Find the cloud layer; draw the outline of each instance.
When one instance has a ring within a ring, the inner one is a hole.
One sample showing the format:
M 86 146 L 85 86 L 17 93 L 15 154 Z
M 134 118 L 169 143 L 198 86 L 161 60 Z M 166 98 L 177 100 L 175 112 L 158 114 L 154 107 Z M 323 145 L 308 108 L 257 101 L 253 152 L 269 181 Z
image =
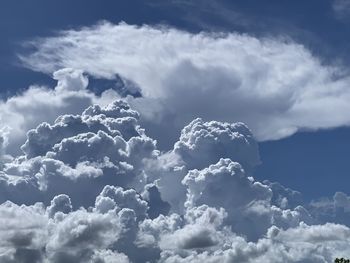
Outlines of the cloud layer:
M 181 128 L 195 118 L 200 117 L 207 121 L 212 120 L 232 122 L 242 121 L 250 127 L 258 140 L 279 139 L 290 135 L 301 129 L 320 129 L 349 125 L 349 88 L 350 80 L 346 75 L 343 68 L 324 64 L 308 50 L 300 44 L 281 38 L 260 39 L 251 36 L 232 33 L 223 34 L 205 33 L 193 34 L 166 27 L 134 26 L 123 24 L 116 25 L 104 22 L 94 26 L 60 32 L 56 37 L 44 38 L 28 43 L 29 53 L 20 57 L 29 68 L 47 73 L 51 73 L 60 68 L 68 67 L 81 69 L 96 77 L 112 79 L 118 74 L 141 86 L 143 98 L 130 99 L 130 103 L 141 113 L 143 125 L 158 139 L 161 145 L 171 146 L 166 141 L 175 141 Z M 167 138 L 161 136 L 167 131 Z
M 303 202 L 300 194 L 277 183 L 259 182 L 252 177 L 253 168 L 259 163 L 258 147 L 249 128 L 244 123 L 232 123 L 195 119 L 182 129 L 178 140 L 169 152 L 159 151 L 155 140 L 150 137 L 140 123 L 140 113 L 131 108 L 125 100 L 116 100 L 103 106 L 95 104 L 76 114 L 65 114 L 58 116 L 55 121 L 43 122 L 27 132 L 25 143 L 20 147 L 23 153 L 11 158 L 3 149 L 0 176 L 0 262 L 91 262 L 95 263 L 134 262 L 330 262 L 336 257 L 346 257 L 350 252 L 350 198 L 343 193 L 336 193 L 333 199 L 324 199 L 307 204 Z M 64 69 L 59 72 L 58 84 L 49 98 L 54 99 L 60 91 L 62 95 L 70 94 L 78 86 L 77 93 L 86 85 L 87 79 L 80 70 Z M 95 100 L 102 98 L 84 91 Z M 7 142 L 1 140 L 2 144 L 6 147 Z

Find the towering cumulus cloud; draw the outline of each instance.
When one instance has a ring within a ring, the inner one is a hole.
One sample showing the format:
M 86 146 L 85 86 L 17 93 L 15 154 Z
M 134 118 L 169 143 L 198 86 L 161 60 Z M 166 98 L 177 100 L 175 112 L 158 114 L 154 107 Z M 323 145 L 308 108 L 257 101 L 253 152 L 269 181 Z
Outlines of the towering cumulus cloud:
M 70 100 L 87 102 L 72 108 L 65 108 L 66 113 L 39 123 L 27 132 L 23 145 L 15 150 L 8 148 L 12 140 L 19 141 L 19 137 L 13 136 L 5 129 L 0 134 L 1 165 L 0 178 L 0 262 L 55 262 L 59 263 L 76 262 L 110 263 L 131 262 L 320 262 L 330 262 L 336 257 L 350 255 L 350 244 L 349 197 L 342 193 L 336 193 L 333 199 L 303 203 L 299 193 L 276 183 L 256 181 L 253 177 L 254 167 L 260 163 L 257 144 L 250 130 L 245 124 L 202 120 L 198 118 L 188 123 L 178 135 L 179 139 L 169 151 L 159 151 L 156 140 L 150 138 L 140 122 L 140 113 L 135 110 L 124 100 L 117 99 L 109 103 L 105 103 L 116 95 L 98 96 L 85 90 L 88 80 L 81 70 L 64 69 L 54 73 L 59 85 L 53 90 L 32 88 L 28 91 L 47 95 L 48 101 L 44 100 L 38 104 L 46 110 L 46 103 L 57 102 L 54 106 L 59 114 Z M 26 93 L 3 102 L 2 109 L 17 109 L 13 114 L 20 116 L 26 113 L 13 105 L 28 98 Z M 33 125 L 42 117 L 29 121 L 23 115 L 21 121 Z M 23 127 L 13 126 L 5 119 L 8 129 L 19 130 Z M 39 110 L 33 106 L 28 105 L 27 109 Z M 18 155 L 9 155 L 10 150 Z

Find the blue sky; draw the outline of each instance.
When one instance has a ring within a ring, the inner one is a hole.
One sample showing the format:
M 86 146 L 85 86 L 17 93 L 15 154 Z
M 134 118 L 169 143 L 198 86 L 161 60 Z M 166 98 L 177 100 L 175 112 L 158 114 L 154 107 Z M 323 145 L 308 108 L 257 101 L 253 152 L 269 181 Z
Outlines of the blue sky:
M 3 1 L 0 10 L 0 31 L 2 38 L 0 45 L 0 54 L 2 62 L 0 68 L 0 86 L 2 98 L 23 90 L 32 84 L 44 84 L 52 86 L 54 82 L 48 75 L 23 68 L 16 55 L 21 52 L 23 43 L 33 38 L 53 35 L 59 30 L 92 25 L 101 20 L 107 20 L 116 23 L 124 21 L 130 24 L 164 24 L 193 32 L 204 30 L 229 32 L 234 31 L 260 36 L 286 36 L 305 46 L 326 63 L 338 63 L 349 64 L 349 55 L 347 51 L 349 47 L 349 6 L 344 5 L 344 9 L 334 10 L 335 3 L 331 1 L 220 1 L 215 2 L 207 1 L 105 1 L 102 5 L 96 1 L 48 1 L 38 0 L 36 4 L 23 1 Z M 348 178 L 350 145 L 350 128 L 341 128 L 324 131 L 302 132 L 285 139 L 259 143 L 262 163 L 257 169 L 256 177 L 280 182 L 302 192 L 306 199 L 332 195 L 337 189 L 349 193 L 346 186 L 349 182 Z M 318 187 L 312 187 L 316 181 Z

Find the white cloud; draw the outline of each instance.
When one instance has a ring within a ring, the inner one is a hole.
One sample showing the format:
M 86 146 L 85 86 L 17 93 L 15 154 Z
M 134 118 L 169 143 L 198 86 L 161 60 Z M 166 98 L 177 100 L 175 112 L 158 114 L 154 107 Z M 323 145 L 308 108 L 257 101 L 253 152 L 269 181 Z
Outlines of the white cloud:
M 148 205 L 146 201 L 142 200 L 138 193 L 134 189 L 124 190 L 120 187 L 117 188 L 112 186 L 106 185 L 98 197 L 97 195 L 95 206 L 98 211 L 103 213 L 108 211 L 112 209 L 117 209 L 119 211 L 124 208 L 130 208 L 134 210 L 137 217 L 141 218 L 145 218 L 147 214 Z M 111 206 L 112 203 L 115 206 Z
M 296 228 L 284 231 L 273 226 L 267 235 L 267 238 L 263 238 L 256 243 L 248 243 L 240 237 L 232 236 L 231 245 L 212 253 L 206 251 L 200 252 L 189 253 L 185 256 L 180 254 L 177 254 L 172 251 L 167 251 L 162 254 L 161 262 L 253 262 L 310 262 L 314 263 L 327 262 L 332 262 L 334 259 L 334 255 L 339 255 L 344 256 L 349 253 L 349 249 L 346 243 L 349 239 L 348 229 L 344 229 L 344 226 L 330 224 L 322 226 L 307 226 L 302 224 Z
M 259 39 L 251 36 L 234 33 L 222 34 L 212 34 L 206 33 L 194 34 L 165 27 L 135 26 L 123 24 L 115 25 L 104 22 L 94 26 L 60 32 L 56 37 L 44 38 L 31 43 L 34 49 L 28 54 L 21 57 L 26 65 L 35 70 L 51 73 L 63 67 L 79 68 L 94 76 L 111 79 L 117 74 L 133 81 L 141 87 L 144 98 L 132 100 L 130 103 L 140 111 L 147 129 L 158 139 L 166 145 L 170 135 L 173 142 L 180 129 L 196 117 L 201 117 L 205 120 L 213 120 L 233 122 L 242 121 L 248 125 L 259 140 L 279 139 L 290 135 L 301 129 L 312 129 L 329 128 L 349 125 L 350 119 L 348 115 L 350 94 L 348 89 L 350 82 L 343 69 L 336 66 L 325 65 L 307 49 L 301 45 L 292 41 L 279 38 Z M 164 135 L 165 129 L 167 134 L 166 139 Z
M 92 205 L 97 194 L 108 184 L 135 188 L 139 193 L 143 192 L 145 184 L 153 182 L 144 171 L 144 159 L 156 159 L 159 154 L 154 140 L 148 137 L 138 123 L 138 113 L 131 109 L 128 104 L 118 99 L 104 108 L 97 105 L 91 106 L 86 109 L 79 115 L 63 115 L 58 117 L 54 124 L 42 123 L 27 133 L 27 139 L 22 148 L 24 155 L 4 163 L 2 168 L 0 182 L 0 200 L 4 201 L 9 200 L 22 204 L 23 203 L 30 204 L 41 201 L 47 204 L 55 195 L 66 194 L 71 197 L 74 206 L 85 206 Z M 91 194 L 83 198 L 84 192 L 88 192 Z
M 258 150 L 258 146 L 249 129 L 242 123 L 235 123 L 235 124 L 216 122 L 217 121 L 205 122 L 200 119 L 196 119 L 182 129 L 180 139 L 174 146 L 174 152 L 182 157 L 188 168 L 204 168 L 211 164 L 215 163 L 221 158 L 229 158 L 238 162 L 242 165 L 247 172 L 251 172 L 254 167 L 260 163 Z
M 284 210 L 271 204 L 272 190 L 266 185 L 259 182 L 255 182 L 253 178 L 247 177 L 239 164 L 227 159 L 222 159 L 216 164 L 214 164 L 200 171 L 196 170 L 191 170 L 185 177 L 182 182 L 188 189 L 186 205 L 189 207 L 194 207 L 202 205 L 207 205 L 218 209 L 221 207 L 227 211 L 228 215 L 227 225 L 231 225 L 233 232 L 244 235 L 250 240 L 256 240 L 266 233 L 267 229 L 273 225 L 285 228 L 296 226 L 302 221 L 312 221 L 306 210 L 302 208 L 297 208 L 293 210 Z
M 23 92 L 4 101 L 0 101 L 0 124 L 2 128 L 1 133 L 7 135 L 1 138 L 6 138 L 6 152 L 18 156 L 21 152 L 19 147 L 25 142 L 27 131 L 34 128 L 43 122 L 53 122 L 59 115 L 68 114 L 79 114 L 90 105 L 97 103 L 103 106 L 119 97 L 116 93 L 110 90 L 103 93 L 100 97 L 87 90 L 88 79 L 81 70 L 75 70 L 66 68 L 53 73 L 53 77 L 58 81 L 57 86 L 53 89 L 46 87 L 31 86 Z M 3 144 L 2 142 L 0 149 L 2 149 Z
M 310 212 L 299 204 L 298 193 L 275 183 L 262 183 L 247 175 L 243 167 L 252 167 L 259 161 L 256 143 L 247 127 L 241 123 L 234 124 L 196 120 L 184 128 L 179 140 L 171 151 L 164 153 L 157 151 L 156 144 L 138 124 L 139 114 L 122 101 L 116 101 L 104 107 L 90 106 L 79 115 L 61 115 L 54 124 L 43 123 L 28 133 L 23 155 L 6 161 L 0 171 L 0 195 L 2 203 L 0 207 L 0 230 L 2 238 L 0 242 L 0 261 L 5 262 L 151 262 L 328 262 L 338 256 L 346 256 L 350 249 L 349 221 L 344 221 L 345 225 L 332 224 L 320 219 L 325 213 L 336 222 L 344 217 L 336 211 L 327 209 L 330 203 L 324 202 Z M 348 211 L 349 199 L 345 194 L 337 193 L 334 198 L 334 206 Z M 208 155 L 204 162 L 198 162 L 200 156 Z M 190 152 L 193 158 L 188 158 L 184 152 Z
M 303 202 L 299 193 L 276 183 L 255 181 L 252 168 L 259 163 L 257 142 L 245 124 L 198 119 L 192 120 L 192 113 L 203 112 L 205 118 L 215 118 L 222 114 L 228 122 L 236 117 L 230 114 L 233 107 L 239 106 L 234 113 L 255 112 L 257 106 L 250 100 L 254 97 L 261 105 L 270 106 L 264 119 L 251 117 L 254 123 L 259 123 L 272 134 L 285 124 L 290 125 L 290 119 L 280 117 L 287 122 L 277 127 L 271 115 L 276 92 L 283 105 L 286 90 L 312 100 L 314 88 L 307 83 L 326 79 L 332 70 L 321 65 L 303 48 L 292 43 L 284 43 L 274 40 L 260 41 L 250 37 L 231 34 L 224 36 L 198 35 L 167 29 L 159 30 L 148 27 L 114 26 L 104 23 L 85 36 L 90 39 L 97 32 L 112 30 L 110 41 L 115 42 L 114 31 L 137 35 L 139 46 L 122 62 L 113 60 L 111 65 L 126 63 L 122 73 L 134 81 L 141 81 L 145 98 L 126 99 L 140 109 L 157 110 L 152 112 L 136 112 L 125 101 L 117 100 L 107 104 L 117 96 L 112 90 L 98 96 L 85 89 L 88 81 L 82 70 L 64 69 L 53 73 L 58 82 L 54 90 L 46 88 L 34 88 L 0 103 L 0 111 L 10 113 L 0 120 L 10 128 L 0 131 L 0 262 L 91 262 L 96 263 L 137 262 L 330 262 L 336 257 L 346 257 L 350 252 L 349 196 L 337 192 L 332 200 L 327 199 L 309 204 Z M 303 79 L 305 73 L 294 59 L 306 59 L 301 67 L 313 64 L 321 74 L 311 74 L 303 88 L 291 86 L 289 91 L 266 83 L 277 79 L 283 80 L 281 68 L 285 62 L 285 55 L 293 70 L 301 70 Z M 165 138 L 171 138 L 172 119 L 177 126 L 191 118 L 171 150 L 164 152 L 158 150 L 156 142 L 142 126 L 152 125 L 157 114 L 163 122 L 153 127 Z M 330 80 L 325 81 L 332 87 L 339 87 L 337 95 L 342 94 L 346 79 Z M 7 156 L 5 149 L 22 144 L 22 155 L 14 147 L 15 157 Z M 137 48 L 145 48 L 144 59 L 136 63 Z M 152 51 L 142 38 L 151 34 L 150 43 L 158 43 Z M 135 59 L 135 72 L 128 69 L 128 59 Z M 285 114 L 299 103 L 298 99 L 286 107 Z M 320 89 L 322 100 L 327 100 L 330 95 L 324 96 L 323 83 Z M 229 63 L 233 55 L 242 59 L 237 63 Z M 158 57 L 165 58 L 157 64 L 147 64 Z M 263 73 L 255 66 L 265 61 Z M 144 106 L 151 101 L 156 102 L 155 107 Z M 200 107 L 192 101 L 209 103 Z M 181 77 L 173 78 L 177 71 L 183 72 Z M 150 86 L 152 73 L 154 80 L 154 89 Z M 100 75 L 93 67 L 90 74 Z M 291 56 L 291 49 L 301 56 Z M 246 71 L 256 77 L 241 75 Z M 154 72 L 153 66 L 158 67 L 159 75 Z M 112 77 L 113 70 L 103 77 Z M 164 55 L 159 56 L 158 51 L 163 49 Z M 270 64 L 267 58 L 273 59 L 274 64 Z M 242 107 L 241 98 L 247 99 Z M 169 44 L 174 50 L 165 49 Z M 112 55 L 101 59 L 116 58 Z M 144 65 L 149 71 L 145 76 Z M 78 58 L 72 53 L 72 61 Z M 178 112 L 171 118 L 171 112 Z M 151 120 L 143 121 L 151 115 Z M 79 37 L 84 31 L 76 33 Z M 9 118 L 16 117 L 18 122 Z M 96 102 L 102 105 L 90 105 Z

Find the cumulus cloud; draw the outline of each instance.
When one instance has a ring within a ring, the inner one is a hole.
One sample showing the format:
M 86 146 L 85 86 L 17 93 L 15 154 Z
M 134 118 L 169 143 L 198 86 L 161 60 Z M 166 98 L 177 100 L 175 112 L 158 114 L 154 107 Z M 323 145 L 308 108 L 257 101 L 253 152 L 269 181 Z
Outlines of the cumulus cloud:
M 166 27 L 134 26 L 122 23 L 117 25 L 103 22 L 94 26 L 60 32 L 57 36 L 36 40 L 29 43 L 29 53 L 20 56 L 26 66 L 35 70 L 50 73 L 63 67 L 79 68 L 96 77 L 112 79 L 118 74 L 138 84 L 142 90 L 143 97 L 129 101 L 141 112 L 146 127 L 152 135 L 159 139 L 161 144 L 170 146 L 168 141 L 174 142 L 180 129 L 195 118 L 200 117 L 207 121 L 214 120 L 232 122 L 242 121 L 250 127 L 258 140 L 268 140 L 286 137 L 301 129 L 320 129 L 349 125 L 348 105 L 350 79 L 345 75 L 345 70 L 337 66 L 325 65 L 301 44 L 280 38 L 261 39 L 236 33 L 219 34 L 203 33 L 194 34 Z M 167 137 L 163 136 L 166 129 Z
M 186 188 L 182 182 L 188 171 L 192 169 L 202 169 L 216 163 L 222 158 L 229 158 L 240 163 L 246 174 L 250 174 L 253 170 L 260 162 L 257 144 L 250 131 L 243 123 L 235 123 L 233 124 L 214 121 L 207 122 L 197 118 L 183 128 L 179 139 L 174 145 L 172 150 L 158 157 L 156 161 L 149 160 L 149 166 L 148 170 L 152 171 L 151 174 L 160 174 L 159 178 L 155 178 L 162 198 L 171 204 L 172 211 L 182 211 L 185 200 L 186 192 Z
M 31 87 L 26 91 L 0 103 L 1 120 L 0 141 L 0 262 L 89 262 L 97 263 L 132 262 L 330 262 L 336 257 L 347 257 L 350 252 L 350 197 L 343 193 L 336 193 L 333 198 L 304 203 L 300 193 L 274 182 L 254 180 L 254 167 L 260 163 L 258 146 L 253 134 L 262 140 L 287 136 L 299 128 L 323 128 L 346 124 L 347 116 L 341 114 L 337 120 L 331 121 L 330 115 L 345 107 L 347 79 L 340 76 L 337 68 L 324 66 L 303 47 L 294 43 L 268 39 L 263 40 L 235 34 L 217 35 L 200 33 L 196 35 L 167 28 L 138 27 L 103 23 L 92 28 L 63 32 L 55 38 L 41 39 L 37 51 L 23 59 L 32 67 L 52 74 L 58 83 L 52 90 L 46 87 Z M 116 75 L 140 95 L 132 97 L 110 90 L 98 95 L 88 89 L 88 74 L 98 77 L 113 79 Z M 158 146 L 157 141 L 166 138 L 171 142 L 175 133 L 177 138 L 168 150 Z M 326 112 L 319 106 L 320 101 L 337 105 Z M 100 53 L 90 51 L 100 44 L 103 39 Z M 244 120 L 252 130 L 245 124 L 235 120 Z
M 48 218 L 45 217 L 45 211 L 42 205 L 38 204 L 31 206 L 18 206 L 10 202 L 6 202 L 0 205 L 1 223 L 1 236 L 2 236 L 0 248 L 1 251 L 0 256 L 1 261 L 6 262 L 41 262 L 42 258 L 40 251 L 48 237 L 48 233 L 45 228 L 48 224 Z
M 346 243 L 349 238 L 347 229 L 340 225 L 334 225 L 330 224 L 322 226 L 307 226 L 302 223 L 299 227 L 284 231 L 274 226 L 269 230 L 266 238 L 261 239 L 256 243 L 247 243 L 244 239 L 237 237 L 233 238 L 231 245 L 224 248 L 213 253 L 204 252 L 200 253 L 197 252 L 191 253 L 184 257 L 171 251 L 163 252 L 161 262 L 253 262 L 332 262 L 334 253 L 345 255 L 349 252 Z
M 313 200 L 310 204 L 308 209 L 313 215 L 319 223 L 331 222 L 348 225 L 350 224 L 350 196 L 349 196 L 342 192 L 336 192 L 332 198 L 324 198 L 317 200 Z
M 27 139 L 22 148 L 24 155 L 4 164 L 2 170 L 1 185 L 2 191 L 0 198 L 3 201 L 9 200 L 29 204 L 40 201 L 47 203 L 56 195 L 65 193 L 74 199 L 73 204 L 77 206 L 86 206 L 92 204 L 97 194 L 107 184 L 132 187 L 142 192 L 145 184 L 149 182 L 143 168 L 144 159 L 155 159 L 159 154 L 156 148 L 156 142 L 147 136 L 138 124 L 138 113 L 130 109 L 129 105 L 122 101 L 118 100 L 102 108 L 98 105 L 90 106 L 79 115 L 63 115 L 57 118 L 54 124 L 42 123 L 36 128 L 27 132 Z M 91 194 L 85 198 L 73 198 L 82 196 L 84 192 Z
M 256 240 L 263 235 L 272 224 L 281 227 L 288 228 L 296 225 L 300 222 L 310 222 L 311 218 L 305 209 L 298 207 L 293 210 L 284 210 L 271 204 L 272 193 L 272 189 L 265 185 L 259 182 L 254 182 L 254 178 L 245 176 L 240 164 L 233 162 L 228 159 L 222 159 L 216 164 L 214 164 L 200 171 L 196 170 L 190 171 L 182 181 L 187 187 L 188 191 L 186 205 L 190 207 L 194 207 L 205 204 L 217 208 L 223 207 L 228 214 L 227 222 L 235 232 L 246 236 L 250 240 Z
M 43 122 L 27 133 L 27 139 L 22 148 L 23 154 L 2 163 L 0 174 L 0 215 L 1 227 L 0 262 L 106 262 L 285 262 L 328 262 L 337 256 L 345 256 L 350 250 L 349 244 L 350 238 L 349 221 L 344 221 L 336 209 L 328 209 L 331 201 L 307 205 L 302 202 L 300 194 L 277 183 L 255 181 L 252 175 L 253 167 L 259 163 L 257 144 L 248 128 L 242 123 L 230 123 L 195 119 L 183 129 L 172 149 L 167 152 L 159 151 L 156 143 L 139 124 L 140 114 L 122 100 L 117 100 L 105 106 L 91 105 L 77 115 L 66 114 L 60 116 L 52 123 Z M 348 212 L 350 198 L 341 192 L 334 196 L 334 206 Z M 67 81 L 67 85 L 76 85 L 76 81 Z
M 104 106 L 118 97 L 117 92 L 110 90 L 106 91 L 98 97 L 87 89 L 88 81 L 88 77 L 80 70 L 65 68 L 57 71 L 53 73 L 53 77 L 57 82 L 57 86 L 53 88 L 46 87 L 32 86 L 23 92 L 0 102 L 0 121 L 1 129 L 0 134 L 1 142 L 5 139 L 6 145 L 2 142 L 0 147 L 1 151 L 6 151 L 6 153 L 16 156 L 21 153 L 20 146 L 25 142 L 27 131 L 34 128 L 44 122 L 53 122 L 59 116 L 65 114 L 79 114 L 89 106 L 96 103 Z
M 245 171 L 251 171 L 259 162 L 258 146 L 249 129 L 242 123 L 233 123 L 235 124 L 216 122 L 217 121 L 205 122 L 200 119 L 195 119 L 190 124 L 183 128 L 179 141 L 174 146 L 174 152 L 181 156 L 186 163 L 186 167 L 191 168 L 204 168 L 211 164 L 215 163 L 221 158 L 227 157 L 238 162 L 244 167 Z

